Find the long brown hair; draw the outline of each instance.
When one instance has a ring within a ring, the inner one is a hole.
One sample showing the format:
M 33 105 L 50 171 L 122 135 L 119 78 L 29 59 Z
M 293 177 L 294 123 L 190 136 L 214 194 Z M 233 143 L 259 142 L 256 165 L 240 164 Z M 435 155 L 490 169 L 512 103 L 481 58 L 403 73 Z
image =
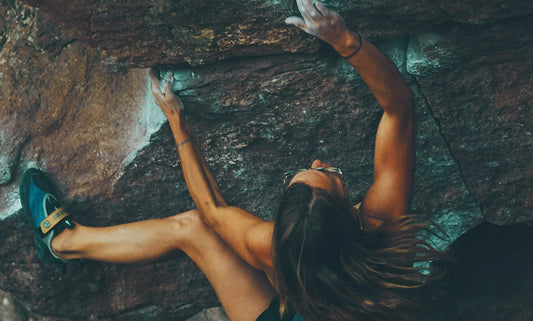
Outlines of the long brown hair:
M 389 320 L 406 319 L 414 302 L 409 297 L 408 290 L 425 285 L 433 276 L 427 272 L 428 264 L 416 266 L 416 262 L 428 262 L 444 256 L 426 242 L 417 237 L 421 233 L 429 231 L 430 223 L 425 222 L 414 216 L 406 216 L 390 223 L 395 228 L 362 231 L 359 219 L 347 201 L 332 196 L 322 189 L 296 183 L 285 192 L 277 212 L 273 240 L 273 255 L 276 282 L 280 292 L 280 301 L 282 306 L 289 306 L 308 321 L 341 320 Z

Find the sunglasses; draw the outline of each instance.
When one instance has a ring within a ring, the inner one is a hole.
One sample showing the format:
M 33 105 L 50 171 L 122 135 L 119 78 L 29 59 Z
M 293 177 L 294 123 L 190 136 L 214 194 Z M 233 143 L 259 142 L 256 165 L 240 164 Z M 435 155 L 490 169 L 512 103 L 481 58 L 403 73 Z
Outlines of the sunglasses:
M 283 185 L 285 190 L 288 188 L 291 181 L 294 177 L 296 175 L 301 172 L 309 170 L 316 170 L 327 173 L 334 173 L 340 175 L 345 191 L 346 191 L 346 185 L 345 185 L 343 173 L 341 169 L 336 167 L 315 167 L 317 168 L 313 168 L 299 169 L 285 172 L 283 178 Z

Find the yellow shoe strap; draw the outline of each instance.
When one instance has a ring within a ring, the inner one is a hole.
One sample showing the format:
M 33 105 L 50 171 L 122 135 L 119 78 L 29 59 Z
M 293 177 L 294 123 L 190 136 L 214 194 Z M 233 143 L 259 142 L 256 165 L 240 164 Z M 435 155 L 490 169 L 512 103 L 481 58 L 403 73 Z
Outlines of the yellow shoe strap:
M 63 207 L 60 207 L 50 214 L 46 219 L 41 222 L 40 227 L 43 234 L 47 233 L 55 226 L 65 218 L 69 215 Z

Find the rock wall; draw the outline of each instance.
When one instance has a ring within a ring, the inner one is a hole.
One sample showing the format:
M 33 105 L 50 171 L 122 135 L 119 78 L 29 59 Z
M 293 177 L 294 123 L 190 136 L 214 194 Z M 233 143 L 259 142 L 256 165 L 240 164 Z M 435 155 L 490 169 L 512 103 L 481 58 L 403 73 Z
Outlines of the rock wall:
M 371 183 L 373 141 L 380 114 L 379 106 L 353 69 L 327 46 L 297 30 L 283 26 L 283 18 L 293 10 L 291 1 L 102 1 L 80 1 L 27 1 L 37 9 L 12 0 L 0 4 L 0 258 L 0 288 L 10 292 L 40 320 L 183 320 L 203 308 L 217 304 L 216 298 L 198 269 L 181 253 L 152 264 L 119 266 L 93 262 L 71 263 L 64 270 L 39 264 L 18 201 L 18 181 L 26 167 L 42 167 L 56 181 L 71 212 L 80 223 L 101 226 L 175 214 L 192 208 L 168 125 L 150 96 L 146 67 L 164 64 L 160 74 L 173 73 L 193 131 L 229 202 L 270 219 L 281 191 L 281 177 L 284 170 L 308 166 L 317 157 L 344 168 L 352 200 L 359 201 Z M 531 115 L 533 38 L 533 5 L 522 1 L 404 1 L 324 1 L 344 15 L 348 24 L 370 39 L 392 58 L 415 92 L 417 100 L 417 163 L 416 182 L 411 211 L 432 218 L 447 231 L 451 239 L 436 244 L 443 248 L 485 219 L 498 225 L 532 221 L 531 164 L 533 119 Z
M 146 72 L 138 69 L 112 75 L 100 67 L 101 57 L 99 53 L 87 48 L 64 32 L 53 22 L 37 10 L 16 2 L 11 6 L 1 6 L 2 18 L 0 80 L 1 128 L 0 135 L 0 186 L 2 193 L 0 200 L 0 219 L 12 214 L 19 208 L 16 186 L 21 169 L 30 166 L 38 166 L 44 169 L 56 168 L 57 179 L 63 181 L 69 197 L 109 194 L 114 181 L 121 176 L 124 161 L 134 157 L 136 151 L 146 145 L 151 134 L 158 129 L 164 121 L 164 117 L 151 98 L 146 80 Z

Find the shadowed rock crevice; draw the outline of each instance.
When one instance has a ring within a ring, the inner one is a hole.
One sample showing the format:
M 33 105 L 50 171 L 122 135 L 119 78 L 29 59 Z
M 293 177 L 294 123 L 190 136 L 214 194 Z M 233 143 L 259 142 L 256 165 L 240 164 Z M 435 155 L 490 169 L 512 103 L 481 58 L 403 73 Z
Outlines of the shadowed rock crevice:
M 440 266 L 448 271 L 447 276 L 432 286 L 424 296 L 424 313 L 421 319 L 426 320 L 444 321 L 451 320 L 506 320 L 519 321 L 530 320 L 533 315 L 533 309 L 530 303 L 533 299 L 531 289 L 533 282 L 532 272 L 533 260 L 530 254 L 533 249 L 533 226 L 527 223 L 504 226 L 499 226 L 488 223 L 483 223 L 462 236 L 451 246 L 454 262 L 440 262 Z
M 435 125 L 443 141 L 447 148 L 448 153 L 453 160 L 457 167 L 458 174 L 468 194 L 474 201 L 476 206 L 479 210 L 479 212 L 483 214 L 483 209 L 481 205 L 476 198 L 475 194 L 471 190 L 462 169 L 461 165 L 458 160 L 454 155 L 450 143 L 446 137 L 438 118 L 436 117 L 431 105 L 420 89 L 420 85 L 416 77 L 413 77 L 414 81 L 414 93 L 422 99 L 424 103 L 423 106 L 426 107 L 429 112 L 429 114 Z

